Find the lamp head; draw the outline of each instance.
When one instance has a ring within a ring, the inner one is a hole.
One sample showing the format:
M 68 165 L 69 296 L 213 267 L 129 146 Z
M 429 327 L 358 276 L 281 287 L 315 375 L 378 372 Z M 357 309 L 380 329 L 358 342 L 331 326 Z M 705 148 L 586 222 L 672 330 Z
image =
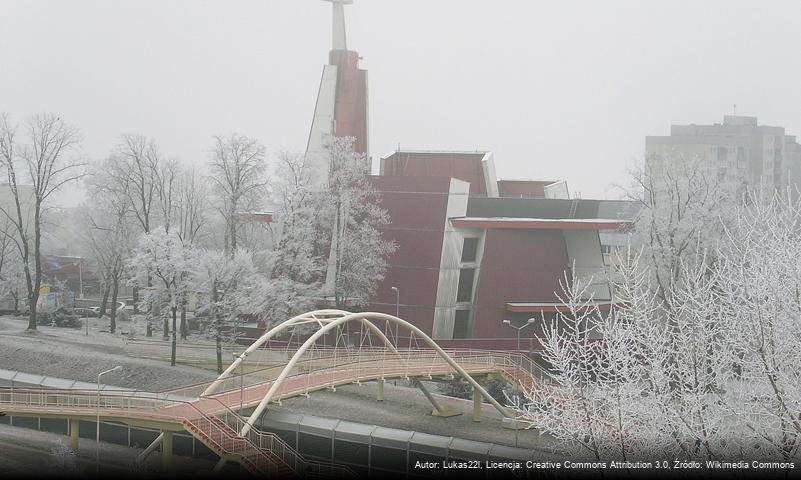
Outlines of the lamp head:
M 529 318 L 527 321 L 528 324 L 534 323 L 537 319 L 535 318 Z
M 511 321 L 507 319 L 505 319 L 504 318 L 503 323 L 507 325 L 511 325 Z

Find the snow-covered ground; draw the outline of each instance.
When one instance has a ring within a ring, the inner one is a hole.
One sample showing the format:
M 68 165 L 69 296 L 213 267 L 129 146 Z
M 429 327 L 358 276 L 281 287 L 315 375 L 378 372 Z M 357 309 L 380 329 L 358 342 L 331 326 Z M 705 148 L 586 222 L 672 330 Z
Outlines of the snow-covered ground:
M 87 476 L 95 474 L 96 465 L 95 460 L 96 444 L 93 439 L 80 438 L 77 456 L 73 457 L 54 455 L 53 450 L 67 450 L 70 438 L 62 435 L 5 425 L 0 425 L 0 477 L 7 478 L 32 477 L 30 478 L 69 477 L 73 475 Z M 159 453 L 155 452 L 148 457 L 144 465 L 140 466 L 137 477 L 173 478 L 176 472 L 189 474 L 201 470 L 208 470 L 214 466 L 214 462 L 177 455 L 173 457 L 174 471 L 169 476 L 163 470 Z M 100 442 L 101 475 L 105 476 L 120 475 L 126 477 L 131 475 L 131 461 L 143 450 L 109 443 Z
M 0 316 L 0 368 L 95 383 L 98 373 L 118 365 L 122 366 L 123 370 L 104 376 L 104 383 L 129 388 L 156 391 L 207 381 L 216 378 L 215 372 L 182 365 L 172 366 L 161 361 L 129 357 L 125 352 L 122 332 L 127 332 L 134 328 L 144 337 L 144 322 L 119 322 L 116 334 L 108 333 L 108 319 L 90 319 L 89 335 L 82 329 L 39 326 L 37 332 L 26 332 L 27 317 Z M 153 339 L 161 339 L 161 333 L 155 332 Z

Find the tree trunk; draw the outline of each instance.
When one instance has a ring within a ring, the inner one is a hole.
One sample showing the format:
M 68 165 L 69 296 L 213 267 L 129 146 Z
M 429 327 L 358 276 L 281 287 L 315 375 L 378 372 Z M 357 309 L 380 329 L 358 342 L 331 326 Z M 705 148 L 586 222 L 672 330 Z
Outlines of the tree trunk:
M 177 335 L 177 306 L 173 305 L 171 308 L 172 314 L 172 337 L 171 360 L 171 366 L 175 366 L 176 364 Z M 166 326 L 169 327 L 169 325 Z
M 109 283 L 105 283 L 103 289 L 103 293 L 101 301 L 100 309 L 99 314 L 100 317 L 104 316 L 106 313 L 109 294 L 111 289 L 111 285 Z
M 231 213 L 230 226 L 230 244 L 231 248 L 230 253 L 231 258 L 233 258 L 235 254 L 237 248 L 236 229 L 237 231 L 236 222 L 236 204 L 233 205 Z
M 15 292 L 11 294 L 14 302 L 14 313 L 17 314 L 19 313 L 19 293 Z
M 217 370 L 218 374 L 222 374 L 223 371 L 222 362 L 221 334 L 220 331 L 221 326 L 219 320 L 215 318 L 215 323 L 217 324 L 216 341 L 216 348 Z
M 117 307 L 118 307 L 117 303 L 119 287 L 119 279 L 115 278 L 113 281 L 112 298 L 110 312 L 110 333 L 114 334 L 116 330 L 116 323 Z
M 29 297 L 30 310 L 29 319 L 28 330 L 37 330 L 36 320 L 37 322 L 37 313 L 38 291 L 37 294 L 31 295 Z
M 170 330 L 169 319 L 166 315 L 163 318 L 163 339 L 166 339 L 165 340 L 169 339 L 169 334 Z
M 180 327 L 181 339 L 186 341 L 187 335 L 187 328 L 186 307 L 186 303 L 184 299 L 181 308 Z
M 134 314 L 138 314 L 139 312 L 139 288 L 135 286 L 134 286 L 132 290 L 133 305 L 134 309 Z M 152 334 L 148 334 L 149 337 Z
M 212 313 L 215 324 L 215 329 L 217 365 L 218 374 L 223 373 L 222 363 L 221 332 L 222 322 L 219 316 L 217 305 L 218 300 L 217 281 L 212 282 Z

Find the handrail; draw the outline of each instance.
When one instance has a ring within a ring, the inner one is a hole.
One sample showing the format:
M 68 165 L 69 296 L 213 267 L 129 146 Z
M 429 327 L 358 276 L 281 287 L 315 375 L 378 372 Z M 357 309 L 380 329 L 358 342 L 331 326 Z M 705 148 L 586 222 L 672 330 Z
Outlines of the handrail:
M 312 464 L 274 434 L 244 428 L 248 422 L 219 399 L 238 388 L 253 388 L 273 383 L 275 381 L 256 376 L 279 365 L 224 378 L 221 391 L 194 400 L 176 398 L 180 392 L 188 392 L 210 384 L 217 380 L 155 392 L 104 389 L 100 395 L 94 390 L 47 390 L 0 388 L 0 404 L 17 402 L 37 406 L 57 406 L 79 408 L 97 408 L 138 410 L 139 415 L 169 420 L 180 420 L 189 428 L 220 429 L 219 421 L 223 421 L 231 431 L 225 431 L 224 435 L 230 439 L 243 438 L 255 448 L 264 449 L 298 472 Z M 318 348 L 310 351 L 295 364 L 296 369 L 289 377 L 307 377 L 308 382 L 304 388 L 296 386 L 284 395 L 296 395 L 306 393 L 310 390 L 359 380 L 389 376 L 424 376 L 439 375 L 452 367 L 434 350 L 417 348 L 402 350 L 387 358 L 386 348 L 364 348 Z M 538 364 L 521 352 L 467 349 L 447 349 L 447 353 L 455 361 L 473 371 L 489 370 L 497 372 L 527 388 L 538 383 L 554 383 L 553 378 Z M 181 405 L 188 405 L 194 414 L 189 418 L 173 408 Z M 242 462 L 254 462 L 253 458 L 248 459 L 240 450 L 227 451 L 220 445 L 224 452 L 240 456 Z M 198 403 L 211 400 L 218 408 L 200 409 Z M 316 469 L 335 468 L 322 465 L 315 465 Z M 244 437 L 239 434 L 243 429 L 247 432 Z
M 193 402 L 173 399 L 168 401 L 132 395 L 124 391 L 110 395 L 106 392 L 101 392 L 98 400 L 98 393 L 93 391 L 20 389 L 0 387 L 0 405 L 20 404 L 29 406 L 40 407 L 106 408 L 135 411 L 150 410 L 157 411 L 180 405 L 188 406 L 196 415 L 181 415 L 173 411 L 171 415 L 140 415 L 149 418 L 180 420 L 185 426 L 203 424 L 220 429 L 232 441 L 240 438 L 245 440 L 270 460 L 264 450 L 279 459 L 300 475 L 308 465 L 320 470 L 338 471 L 342 476 L 350 476 L 350 471 L 346 467 L 307 460 L 279 437 L 271 432 L 263 432 L 253 428 L 247 437 L 242 437 L 228 422 L 224 422 L 230 431 L 222 429 L 212 416 L 208 415 Z M 209 400 L 219 403 L 225 419 L 232 419 L 239 428 L 246 422 L 226 405 L 218 400 L 213 398 Z M 240 451 L 235 449 L 232 442 L 220 443 L 208 438 L 218 445 L 222 453 L 239 457 L 244 461 L 251 461 Z M 114 404 L 114 401 L 123 399 L 128 401 Z M 14 402 L 15 398 L 22 400 Z
M 553 381 L 552 376 L 538 364 L 522 353 L 504 351 L 465 349 L 448 349 L 444 350 L 455 359 L 473 356 L 491 355 L 512 361 L 512 366 L 517 366 L 526 371 L 534 378 L 538 377 L 542 381 Z M 341 361 L 348 358 L 359 357 L 365 353 L 375 353 L 379 356 L 383 355 L 384 349 L 379 348 L 361 349 L 362 353 L 358 353 L 359 349 L 355 349 L 353 356 L 342 355 L 341 351 L 346 349 L 318 349 L 317 352 L 309 351 L 311 358 L 302 359 L 296 366 L 302 370 L 302 366 L 308 363 L 334 359 Z M 257 377 L 257 373 L 273 369 L 279 369 L 284 366 L 280 364 L 266 367 L 243 374 L 234 374 L 224 378 L 223 381 L 238 379 L 242 377 Z M 401 356 L 411 358 L 423 358 L 420 356 L 434 354 L 434 350 L 428 349 L 399 350 Z M 217 379 L 161 391 L 165 393 L 172 393 L 193 388 L 205 387 L 217 381 Z M 253 382 L 244 386 L 251 386 L 269 383 L 270 379 L 258 378 Z M 215 394 L 231 391 L 240 388 L 238 383 L 227 389 L 219 389 Z M 317 353 L 338 350 L 337 355 L 330 354 L 325 356 L 313 356 Z M 496 365 L 501 362 L 488 362 Z M 349 363 L 357 363 L 357 361 L 350 361 Z

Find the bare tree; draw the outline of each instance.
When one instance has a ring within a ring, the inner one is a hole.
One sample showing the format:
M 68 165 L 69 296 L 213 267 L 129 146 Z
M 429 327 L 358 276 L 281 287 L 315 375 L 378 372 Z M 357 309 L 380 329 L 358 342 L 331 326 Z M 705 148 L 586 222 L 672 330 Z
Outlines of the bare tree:
M 8 218 L 1 218 L 0 222 L 3 233 L 0 236 L 0 300 L 10 296 L 14 303 L 14 311 L 18 313 L 19 309 L 20 291 L 25 289 L 25 284 L 24 271 L 18 249 L 12 239 L 14 232 L 13 225 Z
M 59 117 L 53 115 L 41 114 L 29 119 L 24 125 L 19 140 L 18 135 L 19 127 L 9 123 L 7 116 L 0 117 L 0 160 L 5 171 L 12 196 L 12 206 L 0 205 L 3 215 L 14 225 L 12 238 L 20 254 L 24 271 L 30 312 L 28 330 L 36 330 L 37 306 L 42 279 L 41 251 L 42 225 L 43 214 L 53 195 L 63 186 L 82 177 L 83 164 L 68 158 L 71 153 L 75 153 L 80 139 L 78 131 Z
M 112 159 L 108 159 L 96 166 L 94 173 L 86 183 L 92 199 L 91 205 L 84 205 L 85 219 L 88 227 L 85 231 L 86 240 L 98 265 L 105 283 L 101 316 L 105 314 L 105 305 L 109 294 L 111 295 L 110 322 L 110 330 L 113 334 L 116 330 L 117 306 L 120 285 L 124 272 L 124 262 L 131 249 L 130 241 L 131 223 L 131 207 L 130 198 L 127 194 L 128 185 L 124 183 L 127 179 L 110 177 L 108 173 L 111 168 Z
M 227 137 L 215 136 L 210 159 L 211 180 L 215 190 L 218 210 L 224 219 L 226 228 L 225 241 L 226 252 L 233 257 L 237 249 L 238 229 L 238 215 L 247 209 L 254 209 L 260 202 L 268 184 L 266 176 L 265 148 L 252 138 L 237 134 L 233 134 Z
M 197 174 L 193 168 L 182 170 L 178 184 L 177 201 L 174 213 L 178 237 L 187 244 L 196 246 L 200 236 L 206 225 L 208 205 L 208 190 L 206 180 Z M 188 335 L 186 309 L 186 298 L 184 297 L 181 304 L 180 332 L 182 340 L 186 339 Z
M 177 209 L 175 215 L 177 223 L 177 234 L 185 241 L 191 244 L 196 244 L 207 224 L 208 202 L 208 185 L 205 179 L 197 174 L 193 167 L 182 171 L 179 187 Z
M 154 228 L 157 215 L 159 211 L 159 174 L 163 161 L 158 146 L 154 140 L 138 134 L 124 134 L 121 141 L 115 148 L 110 157 L 106 173 L 110 180 L 110 188 L 117 189 L 118 195 L 127 197 L 131 213 L 141 232 L 147 234 Z M 146 336 L 152 336 L 152 323 L 151 312 L 145 312 L 147 325 Z M 134 286 L 134 309 L 138 311 L 139 303 L 139 286 Z M 164 330 L 164 337 L 168 334 L 168 325 Z

